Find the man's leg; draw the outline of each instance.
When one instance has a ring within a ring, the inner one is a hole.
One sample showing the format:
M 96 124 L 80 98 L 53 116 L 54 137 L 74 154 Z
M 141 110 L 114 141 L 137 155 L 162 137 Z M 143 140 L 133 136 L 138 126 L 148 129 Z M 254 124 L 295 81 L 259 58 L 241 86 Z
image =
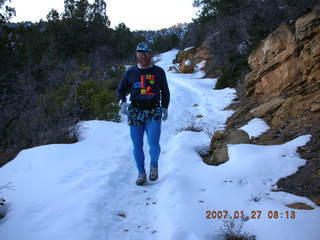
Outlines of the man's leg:
M 144 162 L 145 158 L 143 150 L 143 137 L 145 129 L 145 127 L 143 126 L 130 126 L 130 135 L 132 140 L 133 146 L 133 153 L 136 163 L 137 168 L 139 173 L 145 173 Z
M 158 167 L 158 161 L 160 153 L 160 145 L 159 143 L 161 131 L 161 121 L 150 121 L 146 123 L 146 131 L 148 140 L 150 157 L 151 157 L 151 166 L 154 167 Z

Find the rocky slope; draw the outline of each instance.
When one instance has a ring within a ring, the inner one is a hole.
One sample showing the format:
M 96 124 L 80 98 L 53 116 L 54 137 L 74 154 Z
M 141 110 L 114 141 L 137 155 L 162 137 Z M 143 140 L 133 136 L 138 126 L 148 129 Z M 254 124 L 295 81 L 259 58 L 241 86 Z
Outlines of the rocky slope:
M 310 13 L 305 15 L 290 25 L 284 24 L 280 26 L 263 41 L 255 51 L 250 54 L 248 62 L 252 70 L 246 77 L 239 94 L 243 96 L 237 112 L 228 121 L 228 127 L 238 127 L 254 117 L 263 118 L 272 128 L 263 136 L 252 142 L 256 144 L 277 144 L 282 143 L 304 134 L 312 134 L 312 139 L 308 145 L 299 149 L 301 157 L 308 160 L 306 165 L 300 169 L 298 173 L 285 179 L 281 179 L 278 183 L 279 189 L 299 195 L 308 197 L 320 206 L 320 81 L 320 6 L 316 6 Z
M 259 138 L 251 139 L 249 143 L 267 145 L 284 143 L 296 137 L 307 134 L 312 134 L 312 139 L 306 146 L 299 148 L 299 154 L 308 162 L 297 173 L 278 182 L 278 190 L 290 192 L 294 194 L 308 197 L 320 206 L 320 73 L 320 4 L 313 10 L 296 21 L 289 24 L 284 24 L 280 26 L 264 40 L 260 44 L 249 56 L 248 61 L 252 71 L 247 74 L 243 83 L 238 90 L 239 100 L 228 107 L 236 110 L 235 114 L 228 120 L 227 130 L 223 133 L 216 133 L 212 140 L 210 154 L 205 160 L 208 164 L 219 164 L 227 160 L 225 145 L 230 137 L 234 132 L 230 130 L 239 128 L 255 117 L 264 119 L 270 125 L 270 130 Z M 187 59 L 194 65 L 203 60 L 213 61 L 214 57 L 208 54 L 206 43 L 201 46 L 183 51 L 177 56 L 176 61 L 180 63 L 178 68 L 182 72 L 191 72 L 184 65 Z
M 184 50 L 179 52 L 174 61 L 174 63 L 176 63 L 179 65 L 177 70 L 182 73 L 192 73 L 195 69 L 197 64 L 198 64 L 204 61 L 206 62 L 205 66 L 201 69 L 207 72 L 212 72 L 212 69 L 218 69 L 209 77 L 217 77 L 221 72 L 219 69 L 215 68 L 214 61 L 214 56 L 210 53 L 209 48 L 210 48 L 208 39 L 207 41 L 206 39 L 199 47 L 190 47 Z

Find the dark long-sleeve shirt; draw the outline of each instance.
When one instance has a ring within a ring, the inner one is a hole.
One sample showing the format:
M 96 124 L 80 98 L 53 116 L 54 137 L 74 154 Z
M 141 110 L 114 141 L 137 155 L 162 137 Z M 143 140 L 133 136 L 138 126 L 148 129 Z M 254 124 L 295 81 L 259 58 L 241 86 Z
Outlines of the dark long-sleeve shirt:
M 151 67 L 146 69 L 141 69 L 136 66 L 130 67 L 125 73 L 118 86 L 117 90 L 117 94 L 118 100 L 126 101 L 126 96 L 129 92 L 131 101 L 137 100 L 138 101 L 148 100 L 161 102 L 161 106 L 164 108 L 168 108 L 170 100 L 170 94 L 166 77 L 165 73 L 163 69 L 155 65 Z

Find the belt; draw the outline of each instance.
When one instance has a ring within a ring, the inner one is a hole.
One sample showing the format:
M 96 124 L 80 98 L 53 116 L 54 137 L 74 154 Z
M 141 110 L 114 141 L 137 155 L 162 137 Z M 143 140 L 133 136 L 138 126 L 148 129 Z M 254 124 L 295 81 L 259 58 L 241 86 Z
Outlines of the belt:
M 133 100 L 131 103 L 131 104 L 133 107 L 145 110 L 150 110 L 160 106 L 160 103 L 157 101 L 149 101 Z

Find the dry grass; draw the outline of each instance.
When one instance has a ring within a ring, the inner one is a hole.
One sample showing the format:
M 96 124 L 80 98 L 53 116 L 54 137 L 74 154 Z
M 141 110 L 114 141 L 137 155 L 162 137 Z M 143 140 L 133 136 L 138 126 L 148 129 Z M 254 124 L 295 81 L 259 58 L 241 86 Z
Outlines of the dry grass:
M 226 240 L 255 240 L 255 236 L 243 231 L 242 229 L 244 222 L 248 220 L 248 218 L 243 218 L 235 219 L 228 215 L 228 216 L 224 221 L 223 219 L 223 224 L 218 231 L 219 232 L 224 236 Z

